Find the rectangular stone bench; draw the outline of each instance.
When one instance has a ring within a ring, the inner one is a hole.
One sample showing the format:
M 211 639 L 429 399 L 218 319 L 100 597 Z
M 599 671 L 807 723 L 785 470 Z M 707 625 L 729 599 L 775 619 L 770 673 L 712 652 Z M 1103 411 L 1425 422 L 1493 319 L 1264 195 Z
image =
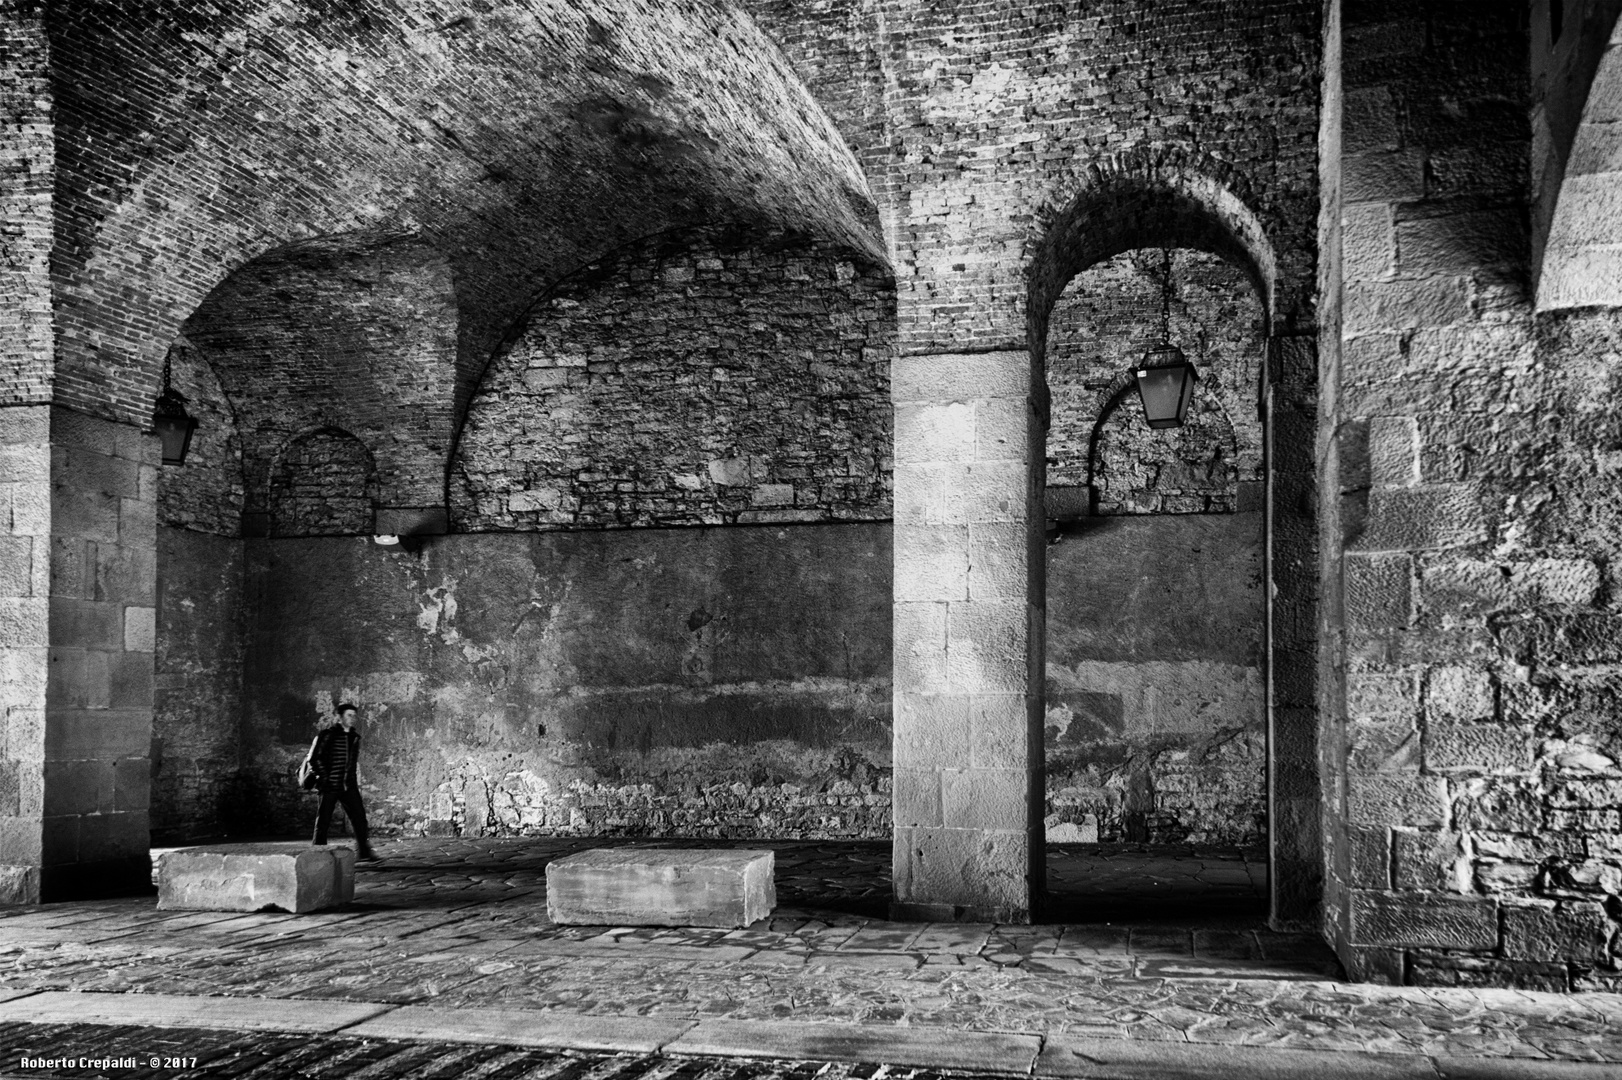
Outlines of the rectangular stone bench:
M 766 850 L 639 848 L 598 848 L 551 862 L 546 867 L 548 915 L 554 923 L 580 925 L 644 925 L 742 928 L 770 915 L 775 905 L 774 852 Z
M 258 911 L 272 909 L 298 914 L 352 901 L 354 895 L 356 854 L 352 848 L 337 846 L 313 846 L 306 843 L 225 844 L 181 849 L 161 855 L 158 866 L 159 910 Z

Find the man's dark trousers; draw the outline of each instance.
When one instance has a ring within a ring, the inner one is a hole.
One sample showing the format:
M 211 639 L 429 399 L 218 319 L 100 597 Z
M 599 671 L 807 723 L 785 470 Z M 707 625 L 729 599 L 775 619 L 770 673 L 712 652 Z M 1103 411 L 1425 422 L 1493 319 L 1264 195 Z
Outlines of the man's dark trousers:
M 368 851 L 368 827 L 364 808 L 358 790 L 351 789 L 342 791 L 322 790 L 320 803 L 313 841 L 317 845 L 327 844 L 328 832 L 336 803 L 342 803 L 358 849 L 362 852 Z

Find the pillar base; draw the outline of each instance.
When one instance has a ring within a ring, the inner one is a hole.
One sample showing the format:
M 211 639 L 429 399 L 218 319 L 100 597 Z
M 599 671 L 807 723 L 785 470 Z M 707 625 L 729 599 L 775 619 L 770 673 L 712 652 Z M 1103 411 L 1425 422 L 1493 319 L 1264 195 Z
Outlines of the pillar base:
M 1031 908 L 985 908 L 943 904 L 915 903 L 892 901 L 889 910 L 889 920 L 900 922 L 934 922 L 989 923 L 1009 925 L 1029 925 L 1034 921 Z

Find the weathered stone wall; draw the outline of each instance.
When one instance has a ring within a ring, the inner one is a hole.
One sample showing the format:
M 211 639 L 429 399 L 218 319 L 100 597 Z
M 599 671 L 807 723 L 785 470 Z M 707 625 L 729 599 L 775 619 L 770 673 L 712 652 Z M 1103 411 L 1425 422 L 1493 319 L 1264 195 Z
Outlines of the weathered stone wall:
M 887 392 L 894 337 L 893 283 L 887 272 L 853 252 L 800 236 L 735 229 L 669 234 L 640 243 L 560 284 L 540 306 L 515 344 L 495 360 L 473 402 L 453 466 L 456 523 L 466 530 L 875 519 L 889 516 L 890 411 Z
M 38 5 L 9 0 L 0 5 L 0 117 L 5 139 L 5 166 L 0 176 L 0 294 L 0 404 L 35 404 L 48 401 L 53 367 L 49 257 L 54 238 L 52 197 L 55 174 L 49 52 L 43 17 Z
M 229 829 L 261 833 L 236 804 L 243 697 L 243 553 L 241 540 L 183 528 L 160 526 L 157 532 L 157 622 L 151 762 L 151 827 L 154 841 L 161 844 L 219 835 Z M 163 474 L 181 471 L 167 466 Z
M 1342 43 L 1340 328 L 1331 468 L 1337 526 L 1326 588 L 1340 594 L 1345 646 L 1336 658 L 1345 694 L 1326 703 L 1345 785 L 1329 806 L 1337 841 L 1330 930 L 1355 975 L 1425 984 L 1486 983 L 1551 989 L 1616 987 L 1622 863 L 1615 842 L 1621 779 L 1613 702 L 1618 647 L 1614 558 L 1619 525 L 1612 451 L 1621 435 L 1611 404 L 1618 389 L 1615 318 L 1603 312 L 1534 321 L 1527 277 L 1527 41 L 1521 8 L 1398 4 L 1376 10 L 1347 6 Z
M 418 554 L 357 539 L 248 540 L 244 776 L 254 820 L 284 831 L 303 832 L 314 805 L 296 792 L 291 775 L 322 717 L 341 699 L 362 702 L 363 780 L 370 816 L 381 828 L 405 833 L 881 837 L 889 832 L 889 529 L 881 524 L 465 535 L 431 539 Z
M 1094 428 L 1120 381 L 1160 338 L 1162 266 L 1158 249 L 1139 249 L 1094 265 L 1072 279 L 1050 315 L 1046 358 L 1053 417 L 1047 438 L 1048 488 L 1081 488 L 1091 479 L 1099 491 L 1098 513 L 1231 512 L 1239 508 L 1241 483 L 1247 485 L 1247 510 L 1259 506 L 1263 443 L 1258 403 L 1265 350 L 1265 314 L 1247 274 L 1221 259 L 1203 252 L 1177 251 L 1172 262 L 1171 338 L 1195 366 L 1199 376 L 1187 423 L 1180 428 L 1154 431 L 1145 424 L 1135 390 L 1129 389 L 1107 416 L 1095 447 Z
M 1264 679 L 1262 669 L 1263 602 L 1260 513 L 1095 518 L 1067 527 L 1060 542 L 1048 548 L 1046 715 L 1048 839 L 1253 844 L 1266 840 Z

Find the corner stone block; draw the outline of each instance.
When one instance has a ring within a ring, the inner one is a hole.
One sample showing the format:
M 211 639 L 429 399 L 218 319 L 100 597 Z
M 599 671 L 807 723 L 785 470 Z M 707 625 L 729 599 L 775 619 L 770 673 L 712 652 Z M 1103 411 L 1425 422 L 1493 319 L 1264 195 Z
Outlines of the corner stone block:
M 983 523 L 968 526 L 968 542 L 967 549 L 969 598 L 976 600 L 997 599 L 1024 600 L 1028 587 L 1028 527 L 1022 523 Z
M 355 852 L 346 846 L 313 847 L 305 844 L 244 844 L 183 849 L 165 854 L 159 861 L 159 897 L 157 907 L 161 910 L 252 911 L 275 910 L 296 914 L 349 902 L 353 900 Z
M 1022 601 L 975 601 L 948 605 L 947 632 L 947 666 L 948 686 L 955 692 L 971 694 L 1024 694 L 1032 682 L 1029 666 L 1029 606 Z
M 1418 697 L 1415 677 L 1411 672 L 1349 672 L 1344 679 L 1347 711 L 1349 717 L 1361 719 L 1414 719 L 1418 710 Z
M 1436 550 L 1468 546 L 1486 541 L 1487 528 L 1480 501 L 1475 491 L 1467 484 L 1446 484 L 1401 488 L 1374 489 L 1370 494 L 1367 526 L 1354 545 L 1360 551 L 1403 551 Z
M 1428 720 L 1459 721 L 1491 719 L 1496 715 L 1496 698 L 1492 677 L 1488 672 L 1470 668 L 1449 666 L 1436 668 L 1429 674 L 1425 694 L 1425 711 Z
M 1448 808 L 1446 781 L 1442 778 L 1408 773 L 1380 773 L 1354 772 L 1347 775 L 1347 805 L 1349 824 L 1364 827 L 1384 827 L 1405 826 L 1441 828 L 1446 824 Z
M 1495 901 L 1414 894 L 1394 894 L 1357 891 L 1352 896 L 1352 942 L 1359 945 L 1410 947 L 1430 947 L 1466 950 L 1490 950 L 1498 945 L 1498 911 Z
M 1473 771 L 1522 773 L 1531 769 L 1533 762 L 1533 740 L 1529 733 L 1513 728 L 1487 723 L 1432 722 L 1426 725 L 1423 740 L 1425 767 L 1435 770 L 1465 769 Z
M 1534 906 L 1505 906 L 1504 911 L 1504 956 L 1514 960 L 1563 961 L 1589 965 L 1604 959 L 1612 925 L 1602 906 L 1596 903 L 1571 903 L 1562 905 Z
M 554 923 L 565 925 L 646 925 L 742 928 L 768 917 L 775 906 L 774 853 L 768 850 L 661 849 L 617 848 L 591 850 L 551 862 L 546 867 L 548 915 Z
M 893 820 L 895 827 L 937 827 L 943 825 L 941 784 L 942 772 L 931 768 L 911 768 L 897 765 L 892 776 Z
M 933 404 L 957 401 L 974 401 L 992 398 L 1027 398 L 1030 385 L 1030 355 L 1023 350 L 972 354 L 952 354 L 897 356 L 891 364 L 891 399 L 896 404 Z
M 947 645 L 948 605 L 944 603 L 922 602 L 898 602 L 893 605 L 893 667 L 894 689 L 897 694 L 938 692 L 949 687 Z
M 946 827 L 992 832 L 1025 833 L 1028 827 L 1031 776 L 1023 769 L 968 769 L 946 771 L 941 774 L 942 822 Z
M 961 766 L 970 755 L 971 706 L 973 699 L 962 695 L 907 693 L 895 693 L 894 698 L 894 761 L 897 768 L 913 768 L 936 769 Z
M 896 462 L 893 471 L 893 512 L 896 525 L 941 525 L 947 521 L 947 489 L 949 472 L 954 477 L 961 471 L 961 466 L 938 464 L 911 464 Z
M 1343 557 L 1346 623 L 1353 631 L 1374 632 L 1407 626 L 1413 614 L 1412 561 L 1410 556 L 1398 553 L 1371 555 L 1348 553 Z
M 976 404 L 955 401 L 938 404 L 918 404 L 898 405 L 895 409 L 894 435 L 895 461 L 909 463 L 972 461 L 976 455 Z
M 894 528 L 894 599 L 899 602 L 964 601 L 969 597 L 970 560 L 968 527 L 897 524 Z
M 1022 459 L 990 462 L 973 462 L 963 467 L 961 473 L 947 476 L 945 491 L 945 520 L 954 524 L 1002 523 L 1025 523 L 1030 501 L 1030 477 L 1027 465 Z
M 892 915 L 961 921 L 1022 923 L 1030 920 L 1030 839 L 1023 833 L 985 833 L 974 830 L 945 828 L 897 828 L 894 833 L 896 888 L 896 906 Z
M 975 769 L 1026 769 L 1031 763 L 1031 712 L 1040 702 L 1025 695 L 1011 694 L 975 695 L 969 699 L 968 717 L 970 752 L 968 762 Z M 962 764 L 960 758 L 952 764 Z
M 1368 433 L 1369 471 L 1371 483 L 1376 486 L 1411 486 L 1418 483 L 1420 478 L 1420 447 L 1417 419 L 1405 416 L 1378 416 L 1370 418 Z

